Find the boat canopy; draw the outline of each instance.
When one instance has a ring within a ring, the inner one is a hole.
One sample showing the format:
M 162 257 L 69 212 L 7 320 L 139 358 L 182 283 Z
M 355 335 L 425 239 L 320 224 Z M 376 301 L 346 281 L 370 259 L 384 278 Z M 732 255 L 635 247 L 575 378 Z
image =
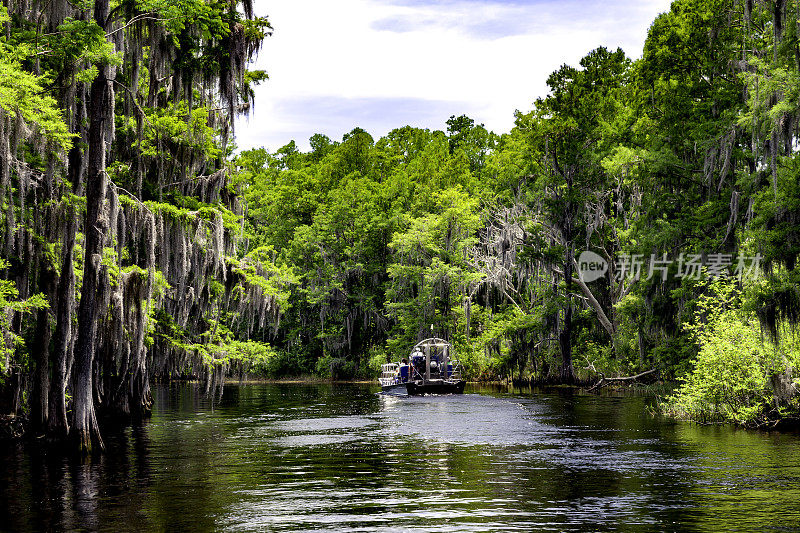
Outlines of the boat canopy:
M 446 340 L 436 337 L 432 337 L 419 342 L 412 348 L 410 358 L 412 379 L 421 379 L 428 383 L 431 379 L 446 379 L 456 372 L 453 371 L 453 363 L 458 364 L 452 360 L 453 352 L 453 346 Z
M 399 386 L 413 387 L 416 392 L 408 392 L 412 394 L 430 392 L 453 392 L 448 389 L 454 387 L 458 393 L 463 392 L 463 381 L 461 381 L 461 367 L 455 358 L 452 344 L 441 338 L 433 337 L 420 341 L 415 344 L 407 361 L 401 364 L 395 363 L 386 363 L 382 365 L 382 372 L 379 380 L 385 391 Z
M 416 344 L 412 350 L 412 353 L 415 349 L 429 346 L 441 347 L 448 346 L 453 346 L 449 342 L 441 338 L 433 337 L 434 338 L 429 338 L 421 341 Z

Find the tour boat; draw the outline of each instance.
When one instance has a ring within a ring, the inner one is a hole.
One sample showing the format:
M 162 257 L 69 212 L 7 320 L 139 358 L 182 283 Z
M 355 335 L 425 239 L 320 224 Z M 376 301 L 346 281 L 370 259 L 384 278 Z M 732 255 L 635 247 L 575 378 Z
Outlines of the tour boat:
M 442 339 L 434 337 L 421 341 L 414 346 L 408 359 L 404 359 L 400 362 L 382 364 L 382 372 L 379 380 L 384 392 L 412 395 L 437 394 L 463 394 L 465 382 L 461 377 L 461 369 L 458 361 L 453 358 L 453 349 L 450 343 Z

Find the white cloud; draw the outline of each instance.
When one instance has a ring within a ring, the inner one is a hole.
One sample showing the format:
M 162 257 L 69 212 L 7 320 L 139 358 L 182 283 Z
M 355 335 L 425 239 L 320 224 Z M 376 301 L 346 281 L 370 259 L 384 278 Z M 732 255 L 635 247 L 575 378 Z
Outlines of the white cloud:
M 511 1 L 429 0 L 278 0 L 256 3 L 257 14 L 269 16 L 276 33 L 266 41 L 256 65 L 268 71 L 271 79 L 258 87 L 255 108 L 249 120 L 239 121 L 236 140 L 241 148 L 265 146 L 273 150 L 293 139 L 303 148 L 313 133 L 324 133 L 336 140 L 356 126 L 364 127 L 377 138 L 393 128 L 407 125 L 443 129 L 449 115 L 465 113 L 499 133 L 512 128 L 514 109 L 529 110 L 535 98 L 546 94 L 545 79 L 563 63 L 576 64 L 585 53 L 601 45 L 611 48 L 622 47 L 630 56 L 639 57 L 648 26 L 658 13 L 669 9 L 669 0 L 614 0 L 610 1 L 548 0 Z

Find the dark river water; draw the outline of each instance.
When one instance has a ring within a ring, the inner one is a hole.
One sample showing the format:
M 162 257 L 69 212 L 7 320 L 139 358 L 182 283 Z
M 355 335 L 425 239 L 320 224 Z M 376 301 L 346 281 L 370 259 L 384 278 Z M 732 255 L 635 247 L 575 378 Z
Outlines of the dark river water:
M 306 385 L 284 384 L 230 385 L 213 404 L 195 384 L 156 387 L 154 417 L 139 425 L 106 432 L 107 453 L 87 464 L 36 447 L 4 444 L 0 449 L 0 529 L 19 531 L 76 530 L 129 531 L 526 531 L 530 530 L 575 531 L 800 531 L 800 437 L 791 434 L 765 433 L 667 422 L 647 414 L 649 398 L 594 396 L 571 391 L 530 392 L 469 388 L 463 396 L 407 398 L 376 394 L 377 388 L 364 385 Z

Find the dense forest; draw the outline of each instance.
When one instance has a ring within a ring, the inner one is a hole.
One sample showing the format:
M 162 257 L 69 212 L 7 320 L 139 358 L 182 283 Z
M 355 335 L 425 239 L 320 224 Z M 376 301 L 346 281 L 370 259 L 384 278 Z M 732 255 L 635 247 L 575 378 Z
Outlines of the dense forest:
M 358 127 L 336 142 L 318 133 L 305 153 L 293 141 L 276 151 L 234 149 L 234 117 L 252 109 L 253 85 L 267 79 L 266 73 L 247 69 L 272 27 L 244 2 L 134 0 L 82 2 L 12 0 L 0 9 L 0 246 L 1 412 L 27 421 L 33 434 L 73 440 L 80 449 L 102 448 L 102 419 L 146 416 L 152 407 L 151 380 L 202 379 L 208 391 L 231 376 L 373 378 L 381 363 L 402 357 L 416 340 L 435 334 L 452 342 L 471 378 L 571 384 L 650 369 L 683 383 L 661 406 L 670 415 L 705 422 L 731 421 L 758 427 L 798 412 L 795 371 L 800 355 L 795 325 L 800 319 L 800 159 L 796 140 L 800 127 L 800 1 L 678 0 L 650 26 L 641 59 L 631 60 L 622 50 L 594 49 L 575 66 L 564 65 L 548 77 L 549 94 L 516 114 L 515 128 L 499 136 L 466 116 L 451 117 L 439 132 L 404 125 L 377 140 Z

